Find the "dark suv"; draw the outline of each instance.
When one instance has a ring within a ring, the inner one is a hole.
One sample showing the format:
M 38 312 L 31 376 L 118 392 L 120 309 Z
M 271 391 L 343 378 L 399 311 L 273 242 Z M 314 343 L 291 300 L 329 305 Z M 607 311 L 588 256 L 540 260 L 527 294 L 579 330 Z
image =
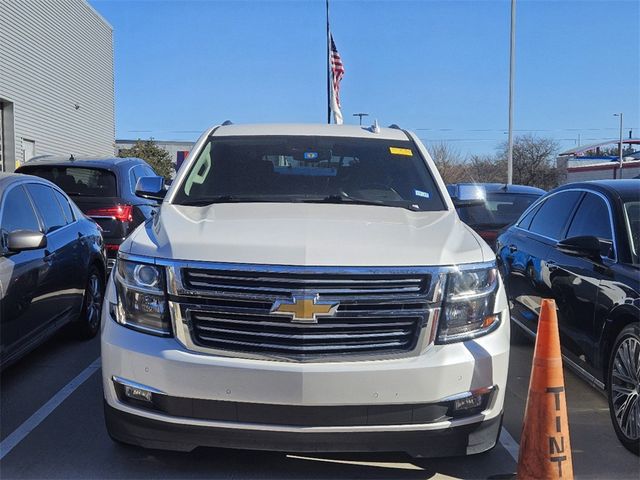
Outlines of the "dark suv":
M 134 195 L 137 179 L 146 176 L 158 176 L 155 172 L 144 160 L 137 158 L 121 158 L 81 159 L 46 156 L 33 159 L 20 167 L 15 172 L 34 175 L 51 181 L 67 193 L 84 213 L 96 221 L 102 227 L 109 267 L 113 266 L 120 244 L 138 225 L 150 217 L 156 205 L 155 201 L 142 199 Z
M 510 185 L 494 183 L 447 184 L 448 190 L 453 200 L 460 219 L 476 231 L 491 247 L 495 249 L 495 242 L 498 235 L 501 230 L 512 223 L 536 200 L 547 192 L 536 187 L 520 185 Z M 482 201 L 466 204 L 457 201 L 461 189 L 467 187 L 473 187 L 479 190 Z
M 607 391 L 614 428 L 622 443 L 637 454 L 640 434 L 640 324 L 640 180 L 609 180 L 565 185 L 552 191 L 529 208 L 516 223 L 497 239 L 498 266 L 503 274 L 511 309 L 511 319 L 520 328 L 512 329 L 512 338 L 522 331 L 535 336 L 541 298 L 554 298 L 557 305 L 562 350 L 569 364 L 593 384 Z

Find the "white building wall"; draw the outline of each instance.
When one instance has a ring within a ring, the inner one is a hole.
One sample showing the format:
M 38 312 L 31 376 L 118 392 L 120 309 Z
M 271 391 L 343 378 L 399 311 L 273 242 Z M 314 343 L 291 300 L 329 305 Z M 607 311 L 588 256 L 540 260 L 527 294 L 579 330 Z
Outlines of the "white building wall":
M 35 142 L 35 155 L 50 154 L 86 156 L 113 156 L 115 134 L 114 111 L 113 43 L 111 26 L 84 0 L 0 0 L 0 101 L 12 103 L 14 148 L 6 156 L 5 169 L 11 171 L 24 158 L 25 148 L 29 151 L 29 141 Z

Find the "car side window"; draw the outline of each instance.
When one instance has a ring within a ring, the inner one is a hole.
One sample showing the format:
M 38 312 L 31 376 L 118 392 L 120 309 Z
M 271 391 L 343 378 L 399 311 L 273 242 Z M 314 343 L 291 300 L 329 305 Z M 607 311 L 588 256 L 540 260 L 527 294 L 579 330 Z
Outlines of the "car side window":
M 540 208 L 540 204 L 530 211 L 518 222 L 518 226 L 521 228 L 528 230 L 531 224 L 533 218 L 536 214 Z
M 135 193 L 136 184 L 138 179 L 140 175 L 138 166 L 134 166 L 136 167 L 131 168 L 129 172 L 130 189 L 132 193 Z
M 75 221 L 75 217 L 71 206 L 67 198 L 58 191 L 54 189 L 54 193 L 62 209 L 66 219 L 67 223 L 71 223 Z
M 592 193 L 587 193 L 580 204 L 568 230 L 566 237 L 587 236 L 594 236 L 601 240 L 602 246 L 602 253 L 605 257 L 610 254 L 613 236 L 609 211 L 606 202 L 600 197 Z
M 22 186 L 18 185 L 8 192 L 4 200 L 2 207 L 2 217 L 0 220 L 0 224 L 3 230 L 7 233 L 17 230 L 27 230 L 40 231 L 40 226 L 36 214 L 28 197 Z
M 66 225 L 67 221 L 62 209 L 56 199 L 53 189 L 47 186 L 39 184 L 27 184 L 26 187 L 40 213 L 45 225 L 45 233 L 50 233 Z
M 541 206 L 533 218 L 529 230 L 532 232 L 556 240 L 560 238 L 576 204 L 582 195 L 581 191 L 567 191 L 555 194 L 548 198 Z

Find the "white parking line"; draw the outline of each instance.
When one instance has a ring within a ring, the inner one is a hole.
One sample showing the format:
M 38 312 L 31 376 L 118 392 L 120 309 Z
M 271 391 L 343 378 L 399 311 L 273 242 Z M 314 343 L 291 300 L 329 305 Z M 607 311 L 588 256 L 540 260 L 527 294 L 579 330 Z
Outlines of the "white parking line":
M 509 433 L 504 426 L 501 429 L 500 439 L 499 440 L 502 445 L 512 457 L 516 463 L 518 462 L 519 450 L 519 445 Z
M 41 423 L 66 399 L 81 385 L 100 368 L 100 357 L 99 357 L 87 367 L 71 381 L 61 389 L 30 417 L 0 443 L 0 461 L 32 431 Z

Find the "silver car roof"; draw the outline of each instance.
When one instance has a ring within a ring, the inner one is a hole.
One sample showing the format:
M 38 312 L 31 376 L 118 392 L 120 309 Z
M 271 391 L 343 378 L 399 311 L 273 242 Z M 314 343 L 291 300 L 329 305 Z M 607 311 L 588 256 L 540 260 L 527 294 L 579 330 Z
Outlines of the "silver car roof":
M 379 128 L 379 132 L 374 132 L 371 127 L 352 125 L 318 124 L 232 124 L 219 126 L 212 135 L 217 136 L 253 136 L 274 135 L 297 136 L 321 136 L 381 139 L 389 140 L 406 141 L 408 140 L 406 133 L 400 129 L 396 128 Z

